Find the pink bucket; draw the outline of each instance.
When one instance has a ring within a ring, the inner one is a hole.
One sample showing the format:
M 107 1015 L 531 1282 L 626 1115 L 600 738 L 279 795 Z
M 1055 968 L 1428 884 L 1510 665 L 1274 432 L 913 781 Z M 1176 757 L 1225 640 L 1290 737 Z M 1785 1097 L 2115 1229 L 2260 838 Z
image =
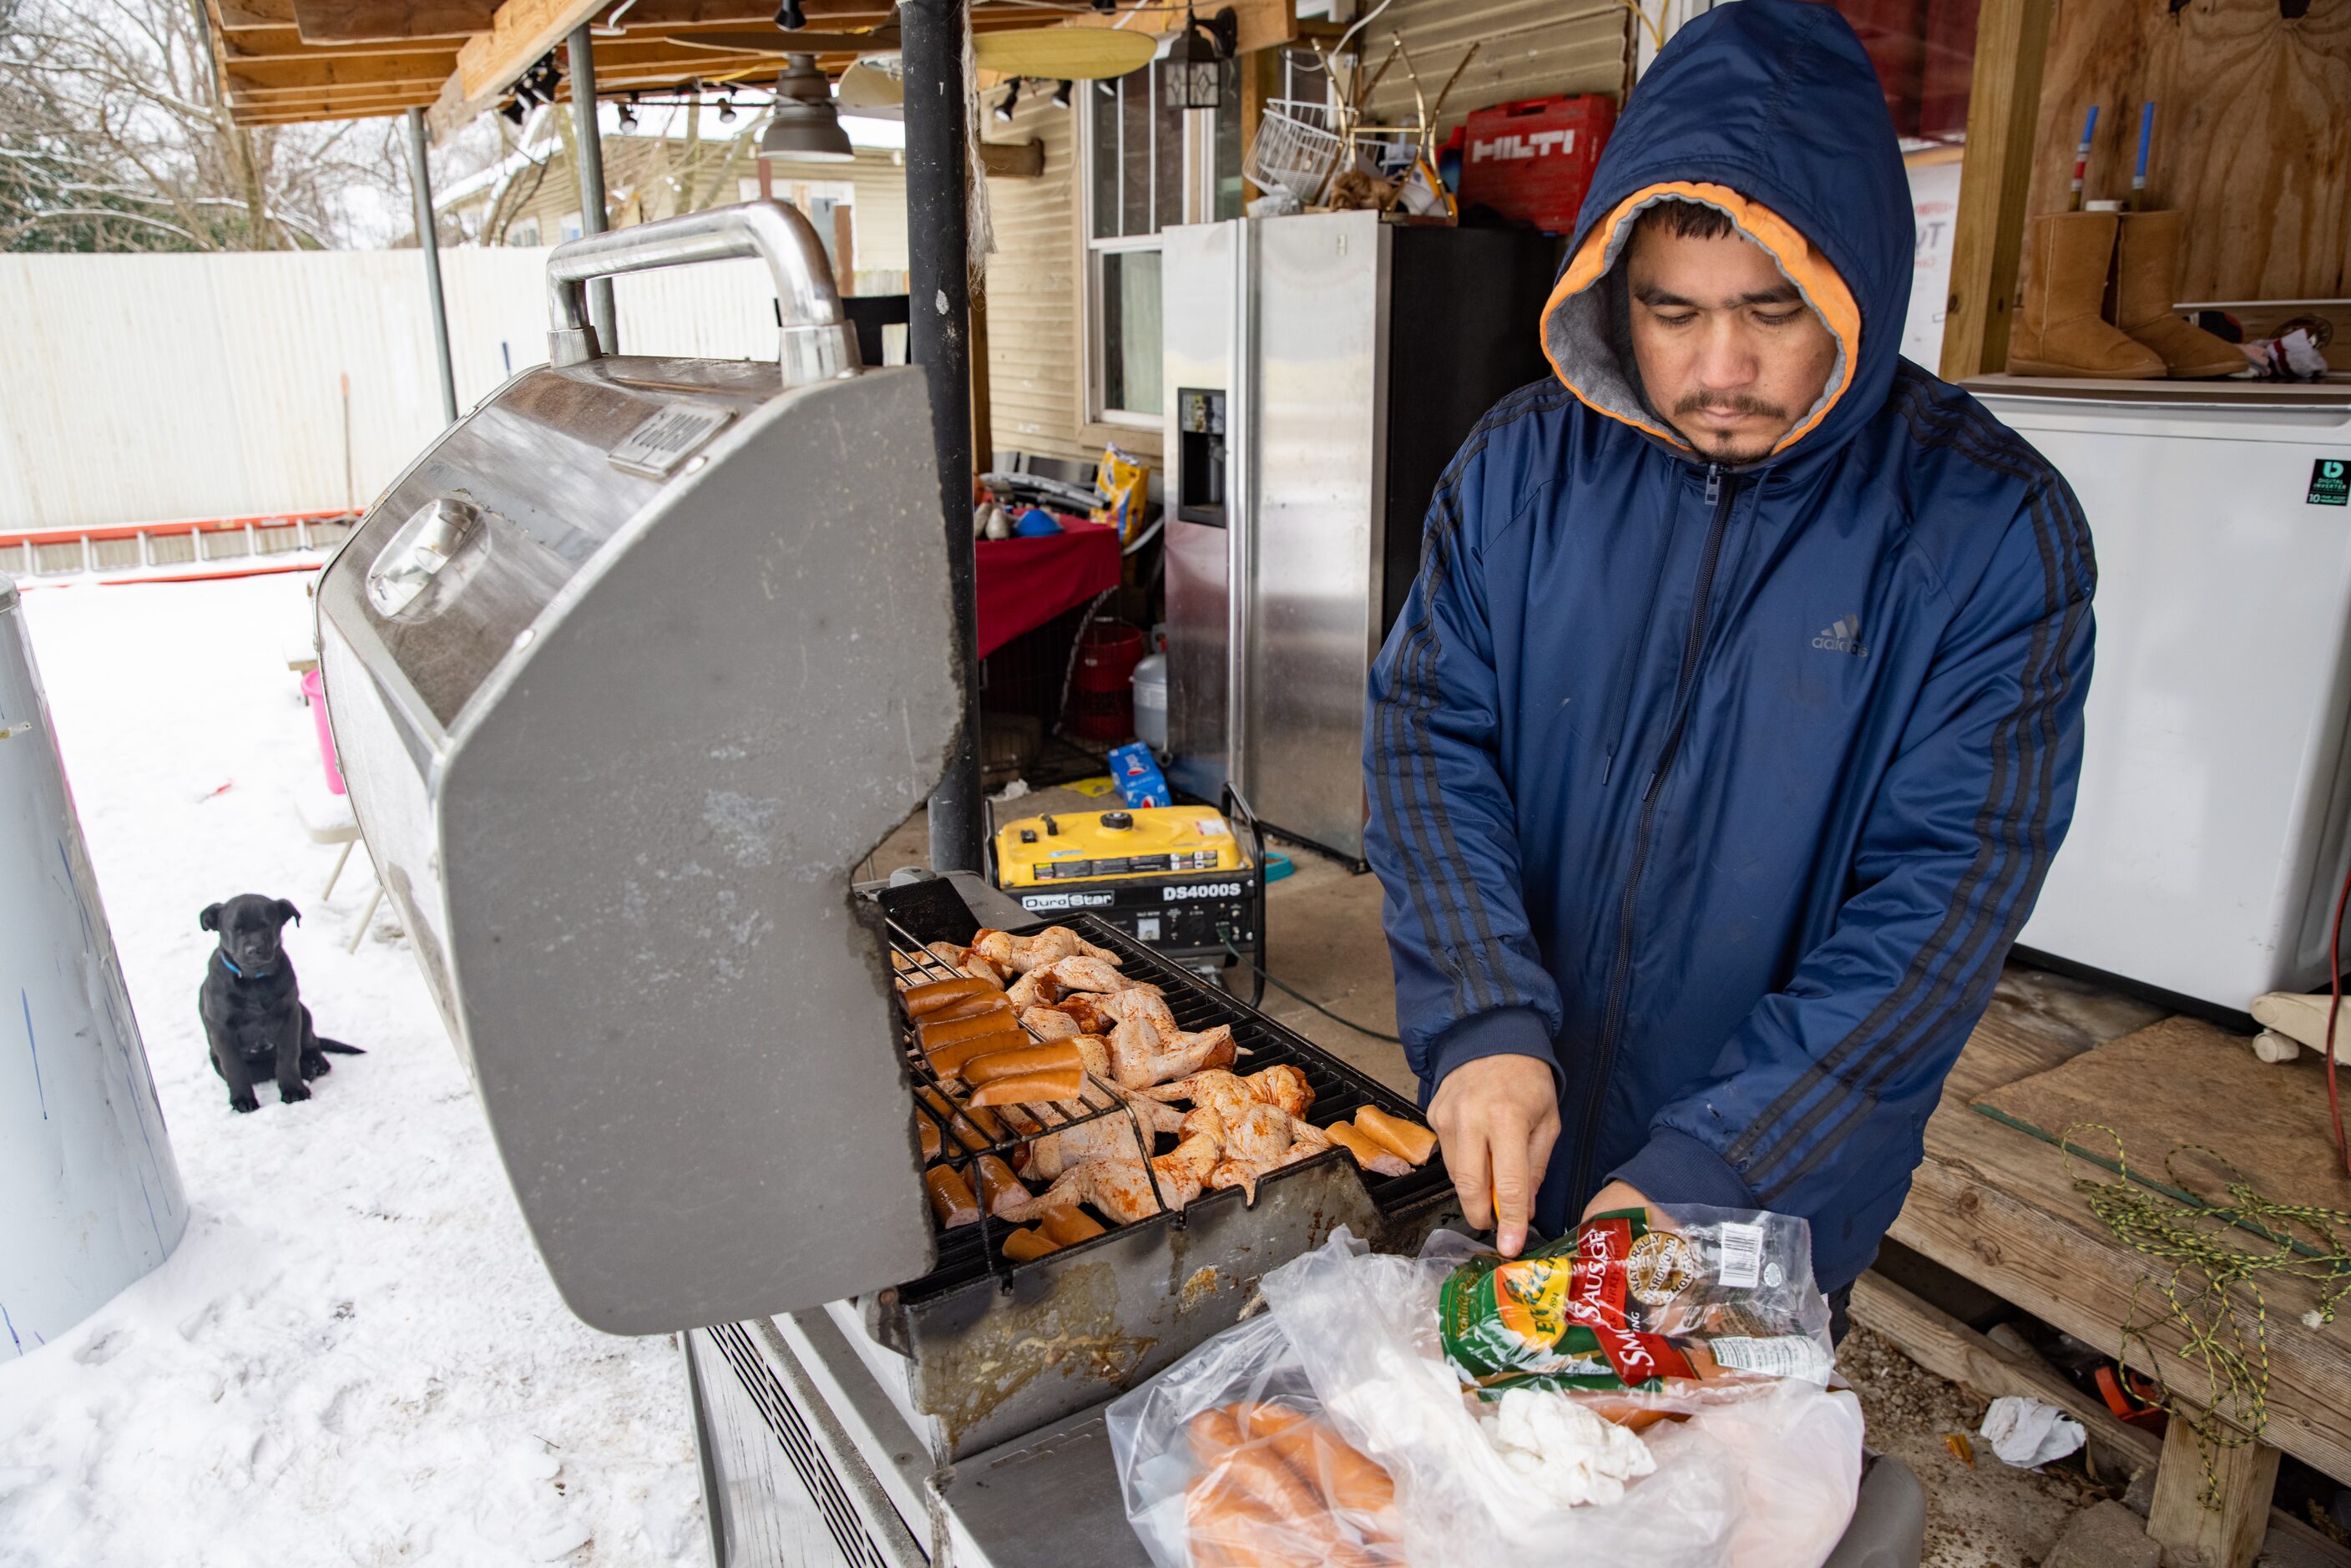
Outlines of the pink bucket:
M 306 702 L 309 705 L 316 727 L 317 737 L 328 786 L 330 791 L 339 796 L 346 793 L 345 782 L 339 768 L 324 696 L 323 679 L 319 671 L 314 668 L 302 674 L 301 685 Z

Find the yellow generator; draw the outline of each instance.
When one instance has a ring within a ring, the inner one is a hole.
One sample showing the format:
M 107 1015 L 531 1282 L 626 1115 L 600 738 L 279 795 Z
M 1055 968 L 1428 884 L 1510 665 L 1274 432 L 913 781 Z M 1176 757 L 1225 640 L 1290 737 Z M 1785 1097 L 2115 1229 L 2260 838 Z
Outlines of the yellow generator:
M 1226 815 L 1203 805 L 1059 812 L 1019 819 L 998 826 L 992 840 L 995 883 L 1041 921 L 1078 910 L 1100 915 L 1189 968 L 1236 990 L 1224 970 L 1239 963 L 1234 950 L 1249 959 L 1252 1000 L 1260 998 L 1264 917 L 1263 838 L 1245 807 L 1239 808 L 1251 841 L 1245 845 Z

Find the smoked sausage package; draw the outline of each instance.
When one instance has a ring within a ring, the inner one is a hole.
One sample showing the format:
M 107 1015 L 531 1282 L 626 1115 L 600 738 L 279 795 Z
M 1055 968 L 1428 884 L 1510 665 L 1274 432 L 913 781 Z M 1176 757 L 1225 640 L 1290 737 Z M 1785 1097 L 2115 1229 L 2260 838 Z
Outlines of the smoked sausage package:
M 1642 1426 L 1659 1416 L 1743 1397 L 1789 1377 L 1825 1386 L 1834 1366 L 1829 1309 L 1812 1277 L 1807 1223 L 1785 1215 L 1688 1207 L 1677 1210 L 1671 1227 L 1654 1226 L 1646 1210 L 1636 1208 L 1594 1215 L 1573 1234 L 1508 1260 L 1449 1232 L 1428 1255 L 1458 1259 L 1439 1290 L 1439 1327 L 1446 1357 L 1464 1381 L 1490 1400 L 1517 1386 L 1572 1394 L 1610 1419 Z
M 1802 1222 L 1774 1216 L 1720 1217 L 1683 1210 L 1669 1233 L 1635 1214 L 1604 1217 L 1573 1243 L 1507 1262 L 1455 1232 L 1436 1232 L 1417 1260 L 1372 1253 L 1345 1230 L 1260 1281 L 1269 1312 L 1229 1329 L 1110 1407 L 1107 1422 L 1130 1519 L 1158 1568 L 1490 1567 L 1495 1561 L 1635 1561 L 1646 1568 L 1819 1568 L 1849 1520 L 1861 1473 L 1862 1420 L 1853 1395 L 1830 1389 L 1825 1304 L 1812 1289 Z M 1761 1225 L 1753 1284 L 1745 1284 L 1747 1236 L 1733 1230 L 1726 1284 L 1720 1225 Z M 1736 1340 L 1796 1342 L 1751 1356 Z M 1780 1280 L 1761 1283 L 1776 1257 Z

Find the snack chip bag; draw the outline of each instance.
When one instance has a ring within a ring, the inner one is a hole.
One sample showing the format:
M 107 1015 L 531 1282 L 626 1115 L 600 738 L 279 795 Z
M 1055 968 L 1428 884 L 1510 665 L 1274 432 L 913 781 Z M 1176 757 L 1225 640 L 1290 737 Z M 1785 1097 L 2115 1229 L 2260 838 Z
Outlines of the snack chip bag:
M 1132 544 L 1141 526 L 1147 490 L 1149 465 L 1114 445 L 1105 446 L 1094 480 L 1094 490 L 1105 499 L 1090 512 L 1092 522 L 1114 526 L 1120 528 L 1122 544 Z

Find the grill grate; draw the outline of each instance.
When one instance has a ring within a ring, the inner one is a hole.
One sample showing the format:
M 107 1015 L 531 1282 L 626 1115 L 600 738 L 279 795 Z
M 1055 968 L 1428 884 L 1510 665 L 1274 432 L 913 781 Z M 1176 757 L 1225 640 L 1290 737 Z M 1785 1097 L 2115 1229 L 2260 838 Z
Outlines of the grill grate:
M 977 1167 L 978 1159 L 990 1154 L 1003 1158 L 1029 1139 L 1114 1115 L 1126 1117 L 1139 1147 L 1150 1145 L 1135 1112 L 1091 1073 L 1086 1073 L 1079 1102 L 1053 1102 L 974 1108 L 936 1071 L 921 1046 L 916 1024 L 909 1018 L 903 1038 L 908 1065 L 916 1081 L 917 1103 L 941 1126 L 941 1162 L 963 1174 L 980 1207 L 977 1226 L 945 1231 L 940 1250 L 945 1257 L 947 1240 L 968 1229 L 976 1233 L 975 1250 L 1008 1290 L 1013 1263 L 1001 1253 L 1000 1226 L 987 1210 Z M 893 917 L 888 920 L 893 952 L 906 961 L 893 967 L 901 977 L 936 980 L 960 977 L 957 972 L 935 955 Z M 990 1122 L 1001 1126 L 1004 1134 L 974 1147 L 966 1136 L 989 1137 L 987 1128 Z M 1165 1198 L 1147 1161 L 1144 1168 L 1155 1198 L 1164 1209 Z M 945 1117 L 935 1112 L 941 1102 L 953 1108 Z M 971 1131 L 959 1133 L 958 1122 Z
M 1220 1025 L 1230 1026 L 1237 1046 L 1249 1052 L 1233 1070 L 1249 1073 L 1272 1065 L 1294 1064 L 1305 1073 L 1316 1095 L 1306 1119 L 1321 1127 L 1350 1117 L 1365 1103 L 1418 1122 L 1421 1114 L 1413 1103 L 1320 1049 L 1254 1008 L 1202 980 L 1096 915 L 1080 915 L 1018 928 L 1012 935 L 1030 936 L 1054 924 L 1065 925 L 1093 944 L 1118 953 L 1124 975 L 1162 986 L 1165 1000 L 1184 1031 L 1197 1032 Z M 1147 1226 L 1183 1226 L 1187 1211 L 1159 1216 L 1020 1265 L 1003 1258 L 999 1244 L 1007 1228 L 983 1214 L 980 1225 L 959 1227 L 940 1236 L 937 1266 L 923 1278 L 898 1287 L 901 1301 L 912 1302 L 958 1289 L 992 1273 L 1008 1285 L 1014 1270 L 1050 1269 L 1070 1256 Z M 1370 1197 L 1384 1213 L 1394 1214 L 1450 1186 L 1440 1153 L 1409 1175 L 1391 1177 L 1359 1170 Z M 1335 1147 L 1311 1160 L 1272 1173 L 1259 1182 L 1261 1190 L 1323 1160 L 1353 1160 L 1344 1149 Z M 953 973 L 893 921 L 893 946 L 906 945 L 933 965 L 934 978 Z M 1238 1188 L 1206 1192 L 1191 1207 L 1244 1199 Z M 935 1082 L 919 1051 L 909 1047 L 918 1082 Z M 1153 1152 L 1165 1153 L 1176 1140 L 1163 1134 Z M 1125 1109 L 1112 1096 L 1114 1111 Z

